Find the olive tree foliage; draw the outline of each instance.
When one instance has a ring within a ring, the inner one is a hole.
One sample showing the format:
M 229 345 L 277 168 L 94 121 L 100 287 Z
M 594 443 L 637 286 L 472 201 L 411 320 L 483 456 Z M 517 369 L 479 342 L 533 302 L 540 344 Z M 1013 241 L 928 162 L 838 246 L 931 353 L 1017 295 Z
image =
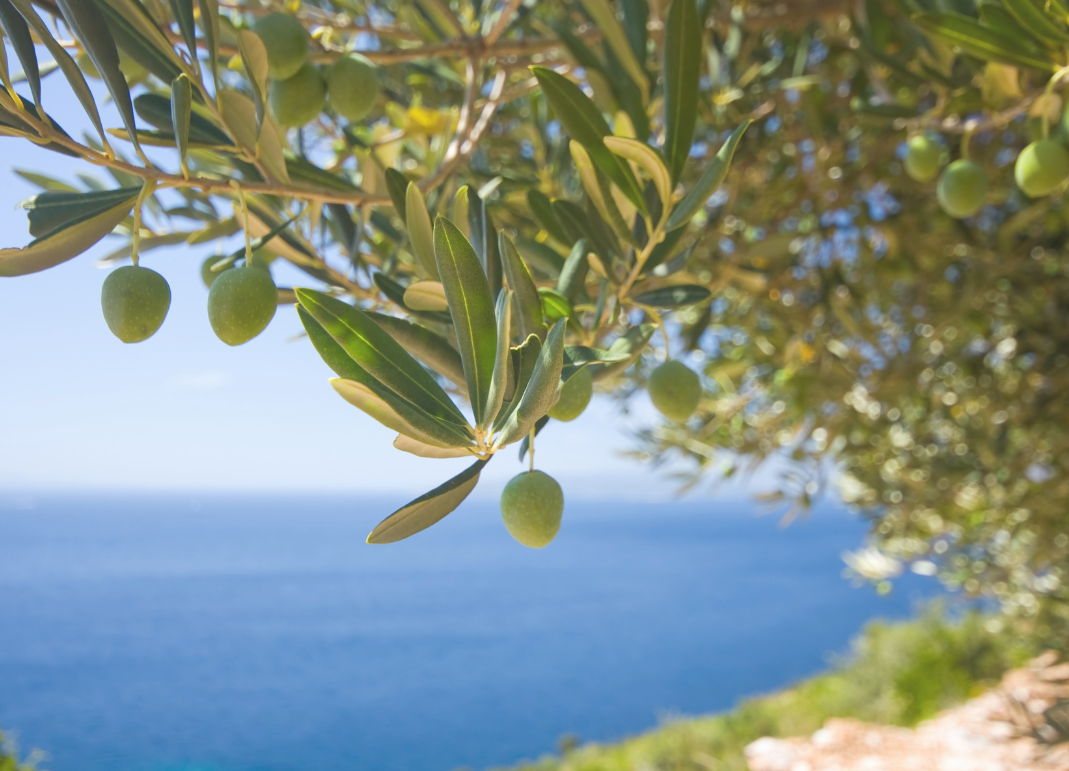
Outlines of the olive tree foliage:
M 304 287 L 277 287 L 276 302 L 295 304 L 310 341 L 338 375 L 333 387 L 348 401 L 398 432 L 397 450 L 434 458 L 471 456 L 470 468 L 384 520 L 368 540 L 391 542 L 429 526 L 460 505 L 496 452 L 530 444 L 577 373 L 623 398 L 646 386 L 651 370 L 674 357 L 702 371 L 699 406 L 641 434 L 639 456 L 677 464 L 687 483 L 776 457 L 791 462 L 778 494 L 805 507 L 836 468 L 842 494 L 872 517 L 872 550 L 854 558 L 859 573 L 886 580 L 907 563 L 1048 625 L 1066 620 L 1065 405 L 1063 198 L 1061 97 L 1069 39 L 1069 6 L 1062 0 L 813 0 L 788 3 L 715 0 L 405 0 L 227 1 L 200 0 L 0 0 L 7 55 L 1 66 L 0 130 L 106 169 L 115 182 L 107 191 L 20 171 L 47 191 L 27 203 L 33 243 L 0 251 L 0 275 L 22 275 L 73 258 L 110 233 L 123 240 L 108 261 L 138 260 L 158 247 L 219 242 L 243 232 L 245 246 L 205 263 L 211 324 L 227 343 L 247 341 L 271 320 L 260 278 L 255 312 L 235 311 L 216 283 L 236 288 L 241 271 L 284 259 L 308 276 Z M 60 70 L 94 128 L 76 140 L 49 117 L 49 72 Z M 120 339 L 144 339 L 158 322 L 132 324 L 117 281 L 104 315 Z M 84 77 L 101 77 L 124 125 L 104 127 Z M 1047 139 L 1040 163 L 1015 163 L 1023 147 Z M 280 16 L 305 28 L 295 56 Z M 926 170 L 905 153 L 917 139 L 927 141 Z

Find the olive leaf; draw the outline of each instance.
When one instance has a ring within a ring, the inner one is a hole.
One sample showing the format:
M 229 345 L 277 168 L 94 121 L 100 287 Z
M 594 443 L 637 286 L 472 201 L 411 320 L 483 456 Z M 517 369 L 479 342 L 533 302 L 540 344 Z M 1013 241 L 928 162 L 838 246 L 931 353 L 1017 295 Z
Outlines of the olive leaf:
M 639 89 L 642 95 L 643 105 L 649 101 L 649 82 L 642 65 L 637 58 L 609 0 L 580 0 L 583 6 L 601 33 L 604 40 L 631 80 Z
M 536 335 L 530 335 L 526 340 L 510 349 L 512 376 L 508 382 L 508 386 L 505 397 L 507 402 L 500 411 L 493 425 L 493 432 L 497 432 L 508 420 L 517 407 L 531 377 L 543 346 L 541 341 Z
M 216 91 L 218 91 L 218 49 L 220 38 L 220 25 L 218 0 L 198 0 L 202 30 L 204 34 L 209 54 L 209 62 L 212 73 L 216 80 Z
M 169 134 L 174 131 L 173 109 L 170 98 L 155 93 L 142 93 L 133 99 L 134 110 L 143 121 Z M 234 141 L 227 133 L 210 120 L 191 107 L 189 118 L 189 132 L 188 141 L 191 146 L 208 146 L 233 147 Z M 139 130 L 139 135 L 143 137 L 145 132 Z
M 106 19 L 112 35 L 119 49 L 137 63 L 165 83 L 172 82 L 182 71 L 179 59 L 171 45 L 142 6 L 135 0 L 89 0 L 97 5 Z
M 434 226 L 434 245 L 436 261 L 445 291 L 465 373 L 469 395 L 474 415 L 481 416 L 485 410 L 495 363 L 497 344 L 496 320 L 488 282 L 475 250 L 453 223 L 439 215 Z
M 224 89 L 218 96 L 220 112 L 224 122 L 237 143 L 255 156 L 259 157 L 262 163 L 275 178 L 284 182 L 289 182 L 289 176 L 283 149 L 283 143 L 274 122 L 269 119 L 264 120 L 261 130 L 257 133 L 256 107 L 252 100 L 240 93 L 232 90 Z
M 673 208 L 665 226 L 667 232 L 687 224 L 725 180 L 733 157 L 740 140 L 752 121 L 747 119 L 736 128 L 722 146 L 714 159 L 706 168 L 697 182 Z
M 566 320 L 560 319 L 551 329 L 540 352 L 529 381 L 524 389 L 516 407 L 494 441 L 492 449 L 496 450 L 521 439 L 531 430 L 537 420 L 545 415 L 555 402 L 563 364 L 563 352 Z
M 589 268 L 587 257 L 588 248 L 586 239 L 578 239 L 565 261 L 557 282 L 556 289 L 567 301 L 574 303 L 579 299 L 580 294 L 584 289 Z
M 422 432 L 398 412 L 396 400 L 392 403 L 370 387 L 360 382 L 341 378 L 334 378 L 330 382 L 335 391 L 345 400 L 385 426 L 426 446 L 441 449 L 458 449 L 471 443 L 466 442 L 458 447 L 453 443 L 440 441 L 433 435 Z
M 514 294 L 514 303 L 517 310 L 518 328 L 521 339 L 533 334 L 544 340 L 548 330 L 543 320 L 542 308 L 537 287 L 528 269 L 508 235 L 502 231 L 499 235 L 499 250 L 507 284 Z
M 139 186 L 100 191 L 80 192 L 46 192 L 35 195 L 23 202 L 22 207 L 28 211 L 29 231 L 36 239 L 70 223 L 102 213 L 126 202 L 136 198 L 141 189 Z
M 392 514 L 375 527 L 367 539 L 368 544 L 394 543 L 415 534 L 435 524 L 458 507 L 475 487 L 479 479 L 479 473 L 488 461 L 480 459 L 465 470 L 442 485 L 414 500 Z
M 193 0 L 169 0 L 171 8 L 192 59 L 196 62 L 196 42 L 195 19 Z
M 100 137 L 102 143 L 106 143 L 106 137 L 93 96 L 77 63 L 54 38 L 48 28 L 34 10 L 30 0 L 11 0 L 37 37 L 46 47 L 57 63 Z
M 570 136 L 584 146 L 593 161 L 621 190 L 642 214 L 647 214 L 646 205 L 638 183 L 626 162 L 608 150 L 603 141 L 612 132 L 596 106 L 576 84 L 551 69 L 536 66 L 531 68 L 547 99 Z
M 468 195 L 469 187 L 463 184 L 457 191 L 454 197 L 452 212 L 452 220 L 463 234 L 470 242 L 470 208 Z
M 1048 72 L 1056 70 L 1059 66 L 1051 54 L 1034 50 L 1024 46 L 1012 38 L 981 24 L 973 18 L 957 13 L 926 13 L 914 14 L 913 21 L 916 26 L 979 58 L 1016 66 L 1023 66 Z
M 1004 5 L 1023 28 L 1039 39 L 1063 46 L 1069 41 L 1069 35 L 1060 27 L 1032 0 L 1003 0 Z
M 34 44 L 27 22 L 11 3 L 10 0 L 0 0 L 0 27 L 6 37 L 11 43 L 22 67 L 23 72 L 35 101 L 41 105 L 41 77 Z M 8 90 L 14 90 L 9 82 L 4 83 Z
M 554 239 L 562 244 L 567 244 L 572 242 L 561 226 L 554 213 L 550 199 L 543 193 L 535 188 L 531 188 L 527 193 L 528 205 L 537 223 Z
M 642 169 L 653 183 L 661 202 L 663 212 L 668 212 L 673 200 L 673 186 L 671 176 L 658 152 L 648 145 L 637 140 L 621 137 L 609 136 L 604 139 L 605 146 L 615 154 L 632 162 Z
M 407 221 L 406 214 L 407 188 L 409 184 L 409 180 L 400 172 L 395 169 L 390 168 L 385 170 L 384 174 L 388 193 L 397 216 L 403 221 Z
M 139 154 L 143 155 L 138 139 L 135 119 L 128 85 L 119 65 L 118 49 L 104 16 L 94 2 L 83 0 L 56 0 L 69 27 L 83 47 L 103 80 L 122 119 L 131 140 Z
M 435 417 L 461 427 L 467 427 L 467 422 L 460 411 L 441 387 L 398 343 L 363 312 L 351 305 L 317 291 L 303 288 L 297 290 L 298 301 L 347 353 L 350 357 L 373 377 L 395 393 Z
M 419 265 L 427 276 L 437 282 L 439 278 L 438 270 L 434 256 L 433 231 L 431 219 L 422 194 L 414 182 L 409 182 L 406 192 L 405 216 L 407 229 L 411 246 Z
M 553 289 L 546 287 L 540 287 L 538 291 L 539 296 L 544 315 L 554 321 L 563 318 L 571 318 L 574 314 L 574 310 L 572 305 L 564 295 Z
M 399 433 L 392 445 L 399 450 L 420 457 L 432 459 L 443 459 L 463 457 L 471 455 L 470 450 L 463 448 L 444 448 L 424 443 L 410 436 Z
M 342 396 L 393 430 L 409 432 L 424 443 L 449 447 L 465 447 L 471 445 L 471 436 L 451 422 L 440 420 L 393 392 L 357 363 L 318 321 L 302 305 L 297 304 L 298 315 L 314 347 L 326 364 L 343 380 L 351 381 L 364 387 L 364 392 L 349 387 Z M 377 398 L 373 400 L 364 397 L 365 390 Z
M 189 146 L 190 120 L 192 109 L 192 88 L 190 80 L 187 75 L 183 74 L 173 81 L 171 88 L 171 104 L 172 126 L 183 175 L 188 177 L 187 156 Z
M 479 192 L 469 186 L 468 193 L 469 219 L 469 239 L 485 272 L 492 299 L 496 297 L 502 286 L 502 272 L 496 230 L 493 221 Z
M 501 409 L 507 388 L 511 363 L 511 315 L 510 308 L 514 292 L 509 289 L 499 294 L 496 306 L 497 326 L 497 347 L 492 378 L 485 407 L 478 420 L 477 427 L 483 429 L 492 425 Z
M 264 43 L 256 33 L 250 30 L 241 30 L 238 34 L 238 43 L 239 55 L 251 86 L 255 108 L 256 124 L 256 134 L 258 138 L 264 120 L 268 73 L 268 54 Z
M 624 371 L 636 360 L 649 341 L 656 329 L 656 325 L 647 323 L 632 327 L 625 333 L 614 341 L 605 352 L 605 365 L 599 370 L 591 370 L 592 377 L 596 381 L 606 378 Z
M 689 306 L 705 301 L 711 296 L 710 290 L 703 286 L 693 285 L 677 285 L 664 287 L 640 294 L 631 298 L 638 304 L 658 308 L 673 308 Z
M 455 384 L 462 387 L 466 385 L 462 362 L 458 353 L 445 339 L 425 328 L 400 318 L 370 311 L 366 314 L 374 321 L 407 351 L 429 368 L 447 378 Z
M 404 303 L 406 307 L 419 311 L 445 312 L 450 310 L 443 284 L 437 281 L 419 281 L 411 284 L 404 290 Z
M 584 147 L 573 139 L 569 144 L 570 152 L 588 198 L 593 204 L 603 219 L 612 226 L 618 236 L 629 236 L 629 230 L 608 189 L 608 182 L 600 176 Z
M 663 76 L 664 80 L 664 120 L 665 130 L 664 151 L 672 185 L 677 184 L 692 147 L 699 102 L 702 55 L 702 25 L 695 0 L 674 0 L 669 8 L 665 32 Z
M 19 276 L 41 271 L 66 261 L 84 252 L 107 235 L 127 217 L 137 196 L 136 192 L 126 200 L 106 210 L 85 216 L 54 229 L 23 248 L 0 249 L 0 277 Z
M 410 308 L 405 304 L 404 297 L 407 288 L 382 272 L 375 272 L 372 279 L 381 292 L 391 301 L 414 317 L 444 324 L 452 324 L 450 313 L 420 311 Z

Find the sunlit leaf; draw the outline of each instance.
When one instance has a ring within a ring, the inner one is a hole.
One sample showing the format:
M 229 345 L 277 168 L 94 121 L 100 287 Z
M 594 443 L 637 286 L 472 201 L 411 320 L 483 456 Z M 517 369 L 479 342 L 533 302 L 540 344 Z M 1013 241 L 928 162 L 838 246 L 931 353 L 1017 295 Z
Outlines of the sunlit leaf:
M 447 482 L 396 511 L 380 523 L 368 537 L 367 542 L 371 544 L 392 543 L 411 536 L 435 524 L 458 507 L 475 487 L 479 479 L 479 473 L 488 461 L 480 459 L 463 472 Z
M 695 0 L 673 0 L 669 8 L 665 32 L 663 77 L 664 81 L 664 118 L 665 130 L 664 151 L 672 185 L 678 182 L 687 160 L 692 145 L 700 95 L 699 83 L 702 59 L 702 26 Z
M 563 365 L 563 354 L 565 330 L 565 320 L 561 319 L 551 329 L 541 350 L 529 381 L 524 389 L 515 409 L 496 437 L 492 448 L 496 449 L 522 439 L 531 429 L 539 418 L 543 417 L 556 401 L 557 391 Z
M 368 315 L 408 352 L 432 370 L 444 376 L 458 386 L 465 387 L 466 383 L 462 362 L 458 353 L 445 339 L 425 328 L 406 320 L 375 312 L 368 312 Z
M 509 371 L 512 365 L 510 348 L 511 332 L 511 312 L 510 307 L 514 293 L 509 289 L 499 294 L 496 307 L 497 327 L 497 347 L 492 378 L 485 407 L 477 425 L 482 430 L 493 424 L 500 411 L 505 395 L 509 378 Z
M 412 250 L 420 266 L 426 275 L 436 281 L 440 280 L 434 255 L 433 232 L 432 222 L 422 194 L 414 182 L 409 182 L 406 192 L 405 217 L 407 229 Z M 434 310 L 428 307 L 423 310 Z
M 735 129 L 720 149 L 714 159 L 706 168 L 697 182 L 673 208 L 665 226 L 666 230 L 671 231 L 688 223 L 726 179 L 733 156 L 741 138 L 750 124 L 751 120 L 746 120 Z
M 404 305 L 416 311 L 428 311 L 447 312 L 449 308 L 443 284 L 437 281 L 420 281 L 410 284 L 404 291 Z
M 521 338 L 526 338 L 533 333 L 544 340 L 547 330 L 543 320 L 542 307 L 537 287 L 528 269 L 508 235 L 502 231 L 499 235 L 499 250 L 507 284 L 514 294 L 514 304 L 518 322 L 516 326 Z

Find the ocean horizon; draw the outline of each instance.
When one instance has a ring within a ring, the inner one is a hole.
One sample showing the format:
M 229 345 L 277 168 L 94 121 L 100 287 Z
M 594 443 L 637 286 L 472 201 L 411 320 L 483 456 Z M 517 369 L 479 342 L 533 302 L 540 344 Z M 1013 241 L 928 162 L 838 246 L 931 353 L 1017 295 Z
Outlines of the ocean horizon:
M 748 501 L 693 498 L 660 503 L 568 501 L 560 537 L 545 550 L 527 550 L 507 536 L 494 501 L 471 500 L 434 528 L 396 545 L 371 547 L 363 542 L 371 526 L 403 500 L 374 495 L 27 493 L 0 494 L 0 725 L 25 751 L 40 748 L 48 771 L 284 771 L 307 768 L 430 771 L 501 766 L 553 752 L 563 736 L 606 742 L 648 729 L 669 718 L 725 710 L 747 695 L 771 691 L 823 670 L 868 620 L 907 618 L 918 602 L 940 593 L 936 582 L 907 574 L 887 597 L 845 580 L 841 553 L 860 546 L 867 523 L 828 503 L 786 528 Z

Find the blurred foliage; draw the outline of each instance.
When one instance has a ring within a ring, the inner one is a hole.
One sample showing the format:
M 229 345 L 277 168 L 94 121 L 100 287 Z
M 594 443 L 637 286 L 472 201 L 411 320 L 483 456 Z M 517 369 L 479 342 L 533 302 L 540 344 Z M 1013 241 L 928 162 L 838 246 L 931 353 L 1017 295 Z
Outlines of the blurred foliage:
M 763 736 L 808 736 L 821 727 L 829 717 L 853 718 L 872 723 L 911 726 L 992 687 L 1006 670 L 1021 665 L 1041 650 L 1012 631 L 992 631 L 992 618 L 973 612 L 956 621 L 947 621 L 938 606 L 932 606 L 916 620 L 897 623 L 873 622 L 852 644 L 850 653 L 834 662 L 832 671 L 803 682 L 783 692 L 745 700 L 728 713 L 709 717 L 676 719 L 647 734 L 615 744 L 590 744 L 567 750 L 564 755 L 514 767 L 514 771 L 628 771 L 645 767 L 662 771 L 704 771 L 709 768 L 746 771 L 743 747 Z
M 22 762 L 18 758 L 17 748 L 0 731 L 0 771 L 33 771 L 37 767 L 29 760 Z

